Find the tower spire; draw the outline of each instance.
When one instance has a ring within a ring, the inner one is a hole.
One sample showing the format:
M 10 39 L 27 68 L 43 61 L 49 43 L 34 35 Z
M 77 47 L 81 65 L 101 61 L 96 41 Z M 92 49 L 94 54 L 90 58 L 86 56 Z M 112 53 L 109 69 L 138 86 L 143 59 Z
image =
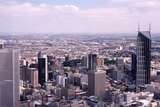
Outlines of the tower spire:
M 150 33 L 152 29 L 151 28 L 151 24 L 149 24 L 149 31 Z
M 138 32 L 140 32 L 140 23 L 138 21 Z

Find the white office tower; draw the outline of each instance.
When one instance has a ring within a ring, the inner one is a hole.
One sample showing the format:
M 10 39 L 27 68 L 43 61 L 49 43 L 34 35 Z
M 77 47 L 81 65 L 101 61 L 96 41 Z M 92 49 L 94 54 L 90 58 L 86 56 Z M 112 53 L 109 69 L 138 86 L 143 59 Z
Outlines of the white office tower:
M 19 95 L 19 81 L 20 75 L 19 77 L 20 72 L 19 61 L 19 52 L 18 50 L 6 49 L 0 49 L 0 107 L 18 107 Z

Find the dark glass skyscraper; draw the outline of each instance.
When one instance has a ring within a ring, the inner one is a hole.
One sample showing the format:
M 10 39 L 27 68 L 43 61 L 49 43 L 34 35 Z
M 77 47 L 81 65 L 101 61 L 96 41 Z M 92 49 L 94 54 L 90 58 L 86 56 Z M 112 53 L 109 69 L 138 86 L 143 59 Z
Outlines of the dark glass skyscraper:
M 38 60 L 38 74 L 39 84 L 44 85 L 45 81 L 46 83 L 48 79 L 48 68 L 47 61 L 47 57 L 43 56 L 45 57 L 39 57 Z
M 97 55 L 95 54 L 89 54 L 88 57 L 88 70 L 92 70 L 92 71 L 96 70 L 97 62 Z
M 131 71 L 131 75 L 134 82 L 136 81 L 136 77 L 137 69 L 137 58 L 136 53 L 132 53 L 131 59 L 132 59 Z
M 136 80 L 136 84 L 137 86 L 147 84 L 151 83 L 150 82 L 150 74 L 151 58 L 151 36 L 150 31 L 146 31 L 142 32 L 138 32 L 137 41 L 137 67 Z

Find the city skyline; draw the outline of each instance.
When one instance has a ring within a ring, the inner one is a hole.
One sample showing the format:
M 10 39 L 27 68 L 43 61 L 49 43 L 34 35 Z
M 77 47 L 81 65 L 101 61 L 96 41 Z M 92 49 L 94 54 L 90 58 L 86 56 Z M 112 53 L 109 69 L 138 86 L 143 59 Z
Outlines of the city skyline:
M 160 25 L 159 21 L 160 17 L 160 0 L 0 0 L 0 85 L 0 107 L 160 107 L 160 29 L 159 31 Z
M 151 39 L 152 35 L 150 31 L 142 31 L 138 29 L 137 41 L 134 37 L 120 38 L 112 38 L 112 36 L 100 38 L 100 36 L 94 37 L 94 35 L 91 37 L 83 39 L 65 37 L 65 36 L 55 38 L 50 36 L 37 39 L 32 35 L 31 39 L 25 38 L 19 36 L 1 37 L 5 42 L 1 42 L 1 58 L 2 60 L 0 64 L 1 68 L 0 71 L 2 75 L 1 77 L 2 81 L 1 82 L 0 97 L 2 97 L 1 104 L 6 106 L 1 107 L 63 107 L 93 107 L 97 106 L 102 107 L 130 107 L 134 106 L 139 107 L 159 107 L 160 91 L 160 58 L 159 54 L 160 50 L 160 41 Z M 13 74 L 13 84 L 15 84 L 11 90 L 13 89 L 13 96 L 9 94 L 8 87 L 12 86 L 8 82 L 8 77 L 12 77 Z M 11 51 L 3 53 L 3 50 L 9 50 L 6 48 L 13 49 L 18 49 L 20 53 L 19 55 Z M 13 103 L 15 98 L 17 94 L 18 103 Z M 10 104 L 6 102 L 10 101 L 12 103 Z M 5 100 L 7 98 L 11 100 Z
M 140 21 L 142 30 L 146 30 L 145 26 L 151 23 L 152 25 L 152 33 L 159 33 L 159 28 L 160 26 L 159 21 L 160 15 L 158 14 L 160 9 L 160 1 L 156 0 L 134 0 L 136 1 L 126 0 L 87 0 L 88 1 L 83 0 L 79 1 L 75 0 L 65 1 L 67 0 L 53 0 L 55 1 L 49 0 L 21 0 L 7 0 L 9 1 L 0 0 L 1 5 L 0 6 L 0 17 L 1 15 L 0 24 L 1 22 L 0 28 L 0 32 L 11 33 L 133 33 L 137 31 L 137 26 Z

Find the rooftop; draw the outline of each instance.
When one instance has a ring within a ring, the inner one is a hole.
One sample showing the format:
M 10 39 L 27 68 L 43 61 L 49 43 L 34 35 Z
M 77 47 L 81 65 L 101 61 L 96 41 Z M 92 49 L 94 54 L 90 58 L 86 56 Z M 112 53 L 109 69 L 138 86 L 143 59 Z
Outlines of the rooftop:
M 150 39 L 151 39 L 151 36 L 150 31 L 141 31 L 138 33 L 140 33 L 146 37 Z

